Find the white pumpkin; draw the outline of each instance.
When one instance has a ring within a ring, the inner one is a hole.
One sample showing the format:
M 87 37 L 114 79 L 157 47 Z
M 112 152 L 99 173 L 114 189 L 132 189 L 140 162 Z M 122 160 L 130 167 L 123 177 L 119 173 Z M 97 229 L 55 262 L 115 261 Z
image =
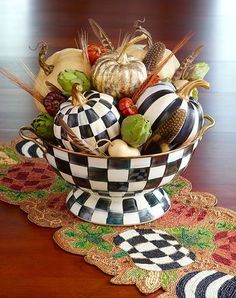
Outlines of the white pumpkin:
M 174 54 L 167 63 L 166 63 L 158 74 L 158 75 L 160 78 L 160 80 L 163 80 L 168 78 L 171 79 L 178 68 L 179 68 L 180 64 L 178 60 Z M 159 64 L 168 56 L 171 54 L 171 50 L 167 49 L 166 48 L 162 59 Z
M 145 45 L 139 44 L 136 44 L 132 45 L 128 48 L 126 52 L 128 56 L 129 55 L 132 56 L 139 60 L 139 61 L 143 61 L 144 58 L 147 52 L 147 47 L 146 49 Z

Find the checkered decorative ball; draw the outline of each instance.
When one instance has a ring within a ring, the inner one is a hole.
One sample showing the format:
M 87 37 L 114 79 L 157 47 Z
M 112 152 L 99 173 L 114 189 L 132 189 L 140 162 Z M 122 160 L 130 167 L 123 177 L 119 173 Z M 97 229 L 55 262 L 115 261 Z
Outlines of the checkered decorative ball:
M 106 94 L 91 90 L 86 92 L 83 94 L 87 100 L 86 104 L 79 106 L 73 106 L 70 100 L 62 104 L 59 112 L 58 113 L 79 139 L 84 139 L 93 149 L 97 146 L 102 150 L 107 150 L 108 143 L 102 141 L 97 145 L 97 141 L 104 139 L 112 140 L 120 134 L 120 122 L 119 124 L 120 114 L 113 103 L 113 97 Z M 66 148 L 73 151 L 78 151 L 78 149 L 69 141 L 66 133 L 62 127 L 58 123 L 57 117 L 55 117 L 54 128 L 54 135 L 61 145 Z
M 152 271 L 156 271 L 171 270 L 180 268 L 188 265 L 192 263 L 195 259 L 195 255 L 187 249 L 181 245 L 174 237 L 166 232 L 161 230 L 147 229 L 130 229 L 116 236 L 113 240 L 114 243 L 129 254 L 136 266 L 143 269 Z

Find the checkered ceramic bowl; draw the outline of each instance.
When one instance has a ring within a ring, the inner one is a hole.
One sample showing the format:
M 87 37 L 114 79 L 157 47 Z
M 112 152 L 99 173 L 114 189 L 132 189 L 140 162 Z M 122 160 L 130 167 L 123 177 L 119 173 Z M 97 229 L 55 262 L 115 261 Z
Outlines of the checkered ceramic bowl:
M 61 148 L 44 141 L 41 143 L 35 138 L 25 135 L 26 128 L 20 129 L 20 135 L 24 138 L 35 142 L 43 150 L 45 157 L 50 165 L 56 170 L 59 175 L 74 187 L 68 196 L 66 202 L 67 206 L 72 213 L 82 219 L 94 223 L 108 225 L 127 225 L 140 224 L 154 220 L 160 217 L 166 213 L 170 207 L 170 200 L 167 194 L 162 187 L 166 184 L 170 182 L 187 167 L 194 151 L 205 131 L 214 125 L 214 121 L 210 116 L 211 125 L 204 126 L 198 138 L 191 143 L 181 148 L 164 153 L 137 157 L 116 158 L 114 157 L 103 157 L 92 155 L 87 155 Z

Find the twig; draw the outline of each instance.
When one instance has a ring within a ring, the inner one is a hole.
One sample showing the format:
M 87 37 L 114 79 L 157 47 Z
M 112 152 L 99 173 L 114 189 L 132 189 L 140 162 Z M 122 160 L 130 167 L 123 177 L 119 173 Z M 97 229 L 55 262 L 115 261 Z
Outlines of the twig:
M 138 99 L 148 87 L 152 85 L 152 84 L 155 80 L 156 76 L 167 63 L 178 51 L 186 45 L 188 41 L 192 38 L 194 34 L 193 32 L 189 32 L 174 48 L 170 54 L 161 62 L 151 74 L 141 85 L 138 89 L 133 96 L 133 101 L 135 104 Z
M 101 156 L 105 156 L 105 153 L 101 152 L 98 148 L 92 148 L 85 140 L 81 139 L 78 138 L 73 131 L 66 123 L 62 118 L 62 117 L 58 115 L 56 116 L 58 120 L 58 121 L 62 128 L 66 131 L 68 138 L 68 139 L 75 147 L 79 149 L 81 153 L 96 155 Z

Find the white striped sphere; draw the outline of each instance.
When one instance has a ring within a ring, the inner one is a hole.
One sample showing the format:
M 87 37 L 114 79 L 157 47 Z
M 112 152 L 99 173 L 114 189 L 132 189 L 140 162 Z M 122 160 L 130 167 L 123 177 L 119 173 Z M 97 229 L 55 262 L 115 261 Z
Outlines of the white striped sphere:
M 172 142 L 172 149 L 180 145 L 185 145 L 185 144 L 194 140 L 203 125 L 203 111 L 200 103 L 193 98 L 190 98 L 189 101 L 183 99 L 178 96 L 175 88 L 172 84 L 168 83 L 161 82 L 150 87 L 145 90 L 138 100 L 136 104 L 138 108 L 139 113 L 143 115 L 147 119 L 151 122 L 152 127 L 152 131 L 155 132 L 166 119 L 175 111 L 179 109 L 182 109 L 186 111 L 186 118 L 184 123 L 181 129 L 177 135 Z
M 197 271 L 188 273 L 180 279 L 176 287 L 176 294 L 178 298 L 190 298 L 199 297 L 212 298 L 216 297 L 223 298 L 236 297 L 236 277 L 232 275 L 229 275 L 225 273 L 214 270 L 207 270 L 203 271 Z
M 106 94 L 91 90 L 82 94 L 86 97 L 87 101 L 83 106 L 73 106 L 70 99 L 61 105 L 60 109 L 57 115 L 59 115 L 71 129 L 78 138 L 85 141 L 93 148 L 99 147 L 100 149 L 105 151 L 110 143 L 104 142 L 96 143 L 102 139 L 114 140 L 120 133 L 120 122 L 119 124 L 120 114 L 115 106 L 113 97 Z M 58 122 L 57 117 L 55 117 L 54 126 L 54 134 L 59 143 L 69 150 L 79 151 L 68 139 L 67 134 Z

